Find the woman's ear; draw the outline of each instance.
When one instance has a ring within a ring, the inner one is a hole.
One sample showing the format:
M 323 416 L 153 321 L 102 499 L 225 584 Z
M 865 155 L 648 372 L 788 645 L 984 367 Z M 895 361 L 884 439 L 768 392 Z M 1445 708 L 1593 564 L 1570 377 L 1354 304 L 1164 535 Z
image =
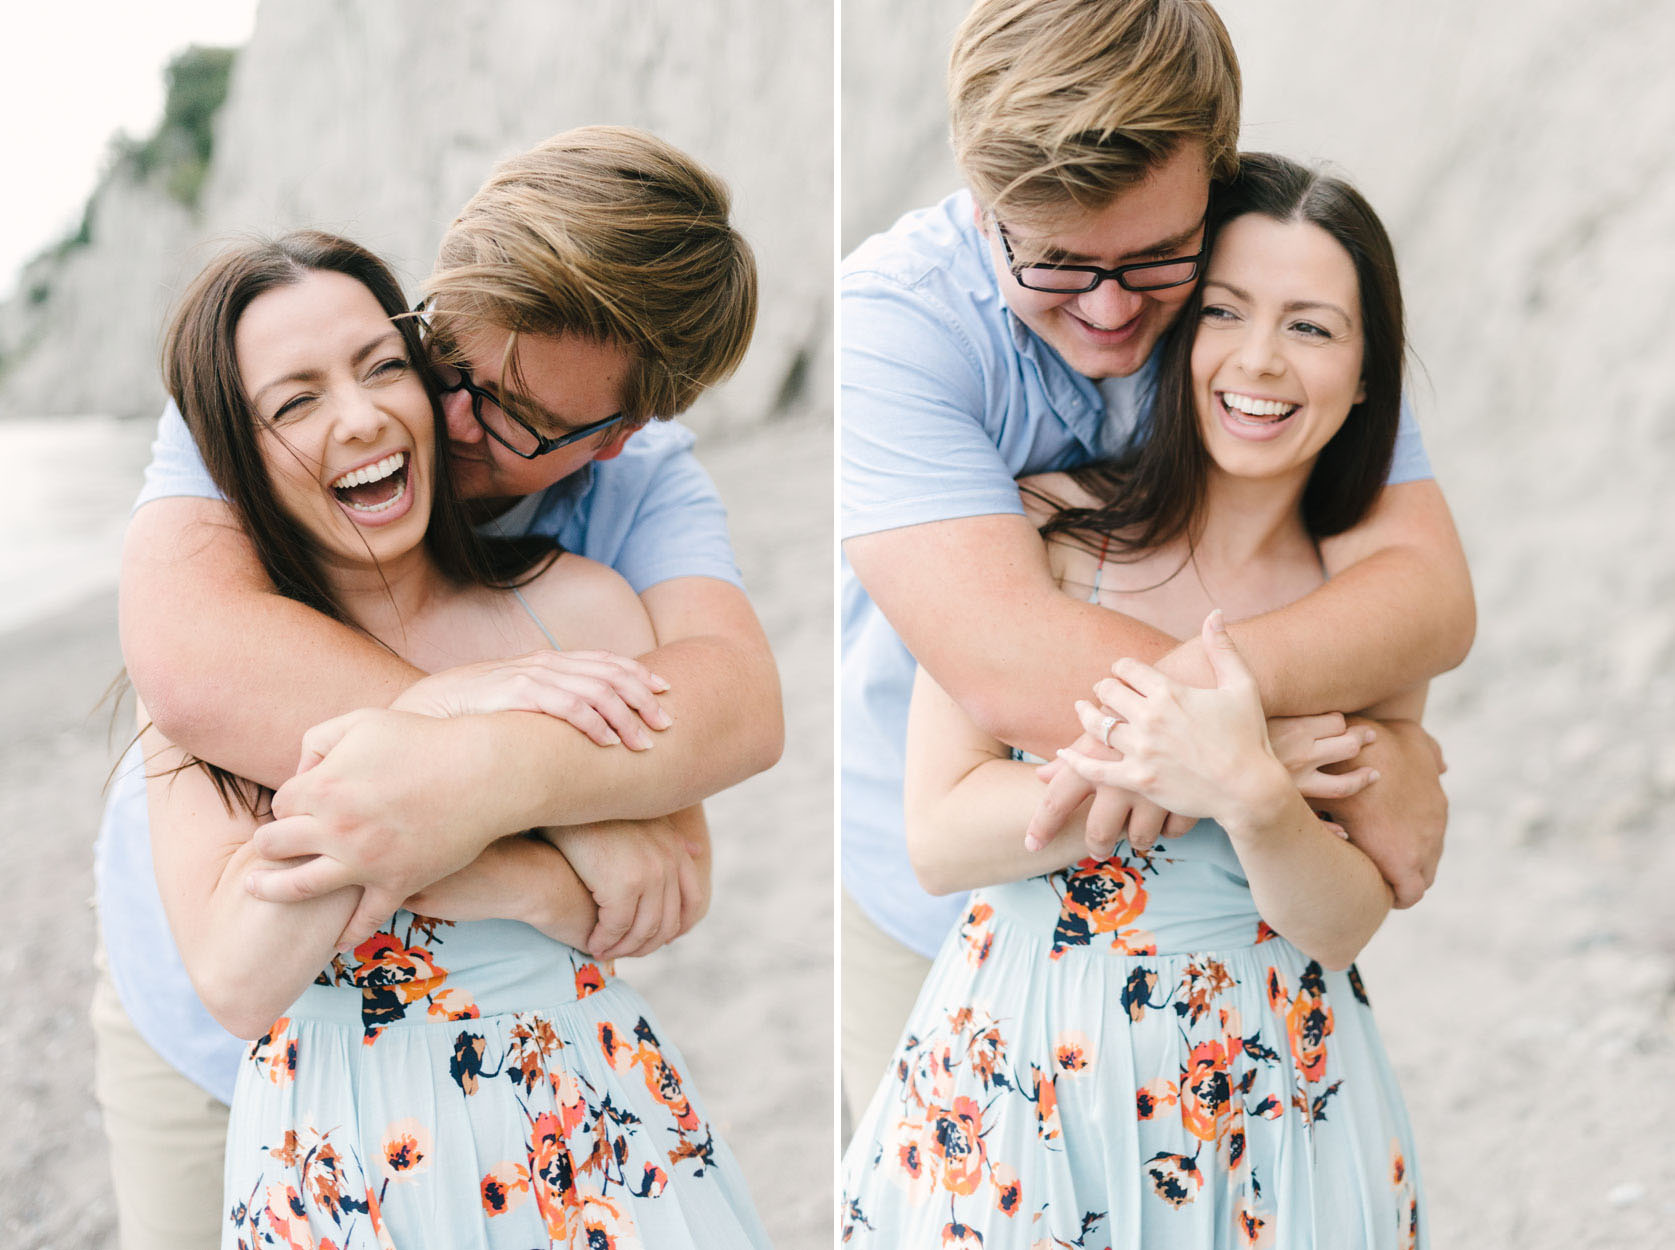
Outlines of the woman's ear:
M 1366 384 L 1364 376 L 1359 382 L 1358 387 L 1352 406 L 1361 404 L 1366 398 Z

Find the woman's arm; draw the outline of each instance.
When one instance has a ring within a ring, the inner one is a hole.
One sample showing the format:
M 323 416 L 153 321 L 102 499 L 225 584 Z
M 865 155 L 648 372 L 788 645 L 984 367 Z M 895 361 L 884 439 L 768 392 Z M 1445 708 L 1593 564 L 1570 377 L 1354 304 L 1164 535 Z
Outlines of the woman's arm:
M 195 766 L 181 767 L 188 757 L 151 727 L 141 737 L 147 763 L 151 841 L 159 891 L 184 964 L 196 990 L 213 1017 L 233 1034 L 248 1039 L 261 1036 L 329 962 L 339 934 L 361 897 L 360 887 L 346 887 L 300 904 L 272 904 L 253 897 L 244 886 L 251 869 L 275 866 L 257 853 L 252 837 L 261 821 L 237 808 L 229 813 L 205 770 Z
M 1218 680 L 1213 690 L 1184 686 L 1145 665 L 1125 660 L 1116 666 L 1116 678 L 1097 687 L 1106 706 L 1123 718 L 1110 734 L 1123 759 L 1101 761 L 1072 750 L 1060 755 L 1089 781 L 1129 787 L 1182 816 L 1216 819 L 1227 831 L 1247 875 L 1258 910 L 1268 924 L 1309 955 L 1334 968 L 1347 967 L 1384 918 L 1392 902 L 1391 890 L 1366 855 L 1328 830 L 1308 806 L 1269 744 L 1257 686 L 1215 611 L 1206 621 L 1202 639 Z M 1083 717 L 1097 719 L 1099 710 L 1083 704 Z
M 946 894 L 1041 874 L 1071 865 L 1085 856 L 1080 815 L 1039 850 L 1025 850 L 1020 834 L 1045 787 L 1036 777 L 1036 765 L 1011 759 L 1008 748 L 983 732 L 923 668 L 918 671 L 908 725 L 904 815 L 909 854 L 921 885 L 932 894 Z

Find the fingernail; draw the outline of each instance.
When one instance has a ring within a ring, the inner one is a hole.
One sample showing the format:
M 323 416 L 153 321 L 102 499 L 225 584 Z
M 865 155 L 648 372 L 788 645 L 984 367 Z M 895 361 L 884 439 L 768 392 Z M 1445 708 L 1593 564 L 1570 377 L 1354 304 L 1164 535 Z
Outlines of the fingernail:
M 650 684 L 653 690 L 658 693 L 662 693 L 666 692 L 671 688 L 669 683 L 664 679 L 654 674 Z
M 1024 844 L 1027 851 L 1033 852 L 1039 850 L 1042 844 L 1039 839 L 1032 835 L 1026 835 Z
M 1370 772 L 1369 779 L 1372 782 L 1376 782 L 1381 778 L 1381 774 L 1375 769 Z
M 616 745 L 622 741 L 617 734 L 608 731 L 604 738 L 607 745 Z
M 1210 619 L 1212 630 L 1216 632 L 1224 632 L 1225 628 L 1224 616 L 1222 610 L 1218 608 L 1211 613 Z
M 660 708 L 655 709 L 654 725 L 657 729 L 662 730 L 669 728 L 673 723 L 673 718 L 667 712 Z
M 1363 743 L 1369 744 L 1376 740 L 1376 732 L 1370 728 L 1363 731 Z

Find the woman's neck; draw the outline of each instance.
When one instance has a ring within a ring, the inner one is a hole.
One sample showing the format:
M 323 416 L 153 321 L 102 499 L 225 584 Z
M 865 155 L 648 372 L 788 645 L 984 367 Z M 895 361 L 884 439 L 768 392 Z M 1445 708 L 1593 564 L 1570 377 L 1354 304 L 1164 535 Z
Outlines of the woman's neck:
M 1192 546 L 1199 564 L 1233 570 L 1292 552 L 1301 544 L 1313 545 L 1302 521 L 1301 500 L 1309 469 L 1303 466 L 1287 479 L 1231 477 L 1212 464 L 1207 478 L 1204 501 Z
M 410 552 L 381 564 L 328 564 L 323 571 L 326 582 L 349 619 L 398 654 L 407 654 L 409 626 L 420 619 L 439 593 L 447 589 L 449 584 L 422 544 Z

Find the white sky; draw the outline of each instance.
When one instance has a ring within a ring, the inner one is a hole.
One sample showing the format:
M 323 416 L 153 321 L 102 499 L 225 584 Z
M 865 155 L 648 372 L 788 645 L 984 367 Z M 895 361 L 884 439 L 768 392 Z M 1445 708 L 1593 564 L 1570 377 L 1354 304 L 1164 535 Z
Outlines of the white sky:
M 0 117 L 5 118 L 4 195 L 0 195 L 0 299 L 12 294 L 20 265 L 73 228 L 103 166 L 109 139 L 120 129 L 138 138 L 149 134 L 161 117 L 164 67 L 174 54 L 189 44 L 243 45 L 253 28 L 256 0 L 152 0 L 142 5 L 120 0 L 48 0 L 5 5 L 4 53 L 0 55 Z

